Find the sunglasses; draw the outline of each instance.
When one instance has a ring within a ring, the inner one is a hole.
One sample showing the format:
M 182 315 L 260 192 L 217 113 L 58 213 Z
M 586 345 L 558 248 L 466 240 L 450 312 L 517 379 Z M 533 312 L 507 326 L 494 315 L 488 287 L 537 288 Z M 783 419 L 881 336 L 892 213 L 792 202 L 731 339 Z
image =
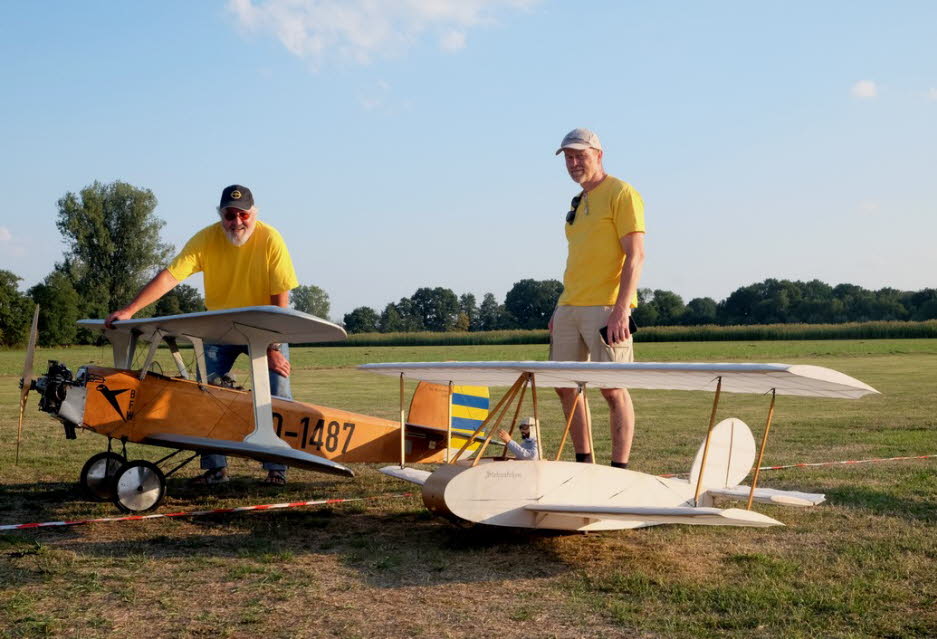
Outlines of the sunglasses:
M 240 220 L 245 221 L 250 218 L 252 212 L 248 211 L 240 210 L 236 212 L 229 210 L 225 210 L 222 215 L 226 221 L 233 221 L 237 218 L 240 218 Z
M 571 225 L 574 223 L 576 216 L 577 210 L 584 194 L 580 193 L 573 197 L 570 204 L 571 210 L 567 213 L 566 218 L 566 222 Z

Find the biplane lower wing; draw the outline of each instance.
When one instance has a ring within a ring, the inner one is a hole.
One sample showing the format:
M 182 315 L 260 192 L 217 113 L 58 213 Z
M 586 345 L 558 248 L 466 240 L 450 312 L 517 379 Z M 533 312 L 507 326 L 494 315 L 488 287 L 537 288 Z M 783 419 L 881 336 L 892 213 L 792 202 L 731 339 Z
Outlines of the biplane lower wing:
M 380 468 L 379 472 L 392 477 L 415 484 L 422 486 L 431 474 L 431 471 L 420 470 L 408 467 L 392 466 Z
M 155 433 L 147 436 L 142 443 L 210 453 L 240 456 L 262 461 L 280 463 L 308 470 L 349 477 L 354 477 L 354 472 L 345 466 L 336 462 L 287 447 L 277 447 L 273 448 L 257 444 L 167 433 Z
M 601 520 L 613 520 L 643 523 L 647 525 L 662 524 L 674 524 L 766 527 L 784 524 L 772 518 L 754 511 L 739 509 L 721 509 L 709 507 L 625 507 L 563 504 L 531 504 L 524 507 L 528 511 L 540 514 L 544 514 Z

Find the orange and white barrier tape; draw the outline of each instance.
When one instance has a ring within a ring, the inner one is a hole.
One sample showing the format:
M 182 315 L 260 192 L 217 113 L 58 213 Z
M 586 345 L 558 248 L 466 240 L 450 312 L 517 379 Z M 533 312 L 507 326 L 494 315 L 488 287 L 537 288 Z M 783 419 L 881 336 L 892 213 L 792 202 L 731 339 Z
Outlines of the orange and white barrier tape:
M 174 513 L 139 515 L 78 520 L 20 524 L 0 525 L 0 531 L 78 525 L 96 523 L 145 520 L 150 519 L 180 517 L 189 517 L 229 513 L 237 513 L 261 510 L 269 510 L 309 506 L 338 504 L 383 499 L 409 497 L 415 493 L 398 493 L 355 498 L 336 498 L 272 504 L 258 505 L 195 511 L 183 511 Z

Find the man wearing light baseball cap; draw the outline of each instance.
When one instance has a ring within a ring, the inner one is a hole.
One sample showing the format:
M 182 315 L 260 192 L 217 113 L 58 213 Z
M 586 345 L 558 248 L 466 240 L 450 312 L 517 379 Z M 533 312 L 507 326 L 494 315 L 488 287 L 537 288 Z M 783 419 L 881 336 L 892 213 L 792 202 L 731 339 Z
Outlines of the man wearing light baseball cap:
M 597 134 L 587 129 L 577 127 L 564 137 L 556 155 L 563 154 L 569 176 L 583 188 L 573 199 L 565 220 L 568 255 L 564 279 L 564 289 L 550 322 L 550 359 L 554 361 L 633 361 L 633 322 L 630 311 L 637 306 L 637 290 L 644 260 L 644 204 L 638 192 L 626 182 L 606 174 L 602 164 L 603 150 Z M 634 408 L 628 390 L 623 389 L 601 389 L 609 406 L 612 443 L 612 466 L 627 468 L 635 424 Z M 579 402 L 572 423 L 572 431 L 577 461 L 591 462 L 593 454 L 586 429 L 585 407 Z M 557 389 L 568 419 L 576 398 L 576 389 Z

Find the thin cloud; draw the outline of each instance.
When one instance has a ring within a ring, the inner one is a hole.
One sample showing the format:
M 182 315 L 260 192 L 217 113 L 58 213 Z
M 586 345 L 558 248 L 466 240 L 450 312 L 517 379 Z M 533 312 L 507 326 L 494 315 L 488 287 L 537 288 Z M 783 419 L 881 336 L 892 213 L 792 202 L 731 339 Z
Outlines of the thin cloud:
M 927 98 L 931 101 L 937 102 L 937 88 L 930 88 L 927 92 Z
M 235 17 L 239 26 L 248 31 L 274 35 L 291 53 L 318 66 L 332 60 L 349 61 L 365 65 L 374 59 L 402 53 L 426 35 L 435 36 L 441 50 L 452 52 L 466 47 L 468 29 L 497 23 L 497 16 L 505 10 L 522 10 L 532 6 L 540 0 L 367 0 L 228 0 L 228 9 Z
M 6 242 L 11 241 L 13 237 L 11 232 L 5 227 L 0 226 L 0 242 Z
M 869 200 L 864 200 L 859 203 L 859 214 L 866 217 L 874 217 L 878 215 L 880 211 L 880 205 L 877 201 Z
M 852 96 L 859 99 L 871 99 L 877 97 L 878 88 L 875 82 L 868 80 L 862 80 L 853 85 L 851 92 Z
M 385 81 L 379 81 L 363 95 L 359 96 L 359 103 L 362 108 L 368 111 L 381 109 L 386 106 L 390 92 L 390 85 Z
M 453 52 L 462 49 L 466 48 L 466 32 L 453 30 L 442 35 L 439 41 L 441 50 Z

